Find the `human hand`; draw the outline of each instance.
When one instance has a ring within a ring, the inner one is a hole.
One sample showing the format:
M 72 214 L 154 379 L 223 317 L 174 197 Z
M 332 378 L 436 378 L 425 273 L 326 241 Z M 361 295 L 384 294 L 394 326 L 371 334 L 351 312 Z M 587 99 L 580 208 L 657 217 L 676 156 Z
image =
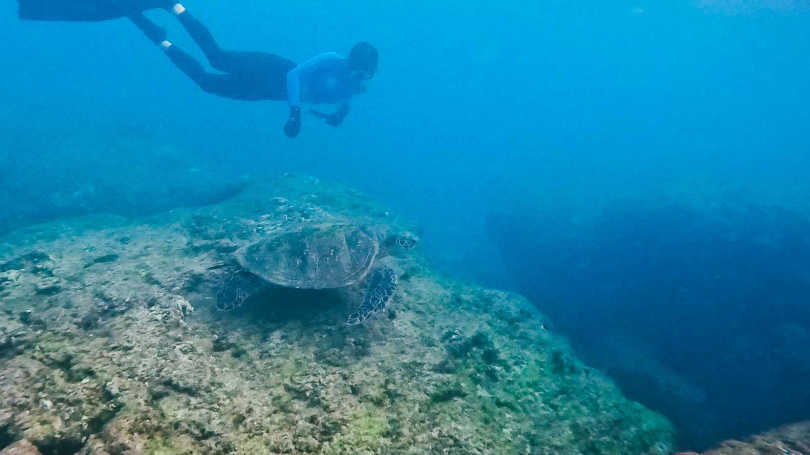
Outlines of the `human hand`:
M 309 110 L 313 115 L 319 118 L 324 119 L 326 124 L 336 127 L 342 124 L 345 117 L 344 111 L 338 111 L 334 113 L 330 114 L 323 113 L 315 110 Z
M 287 136 L 291 138 L 295 138 L 299 134 L 301 127 L 301 111 L 300 107 L 294 106 L 290 108 L 290 112 L 288 120 L 284 127 L 284 131 Z

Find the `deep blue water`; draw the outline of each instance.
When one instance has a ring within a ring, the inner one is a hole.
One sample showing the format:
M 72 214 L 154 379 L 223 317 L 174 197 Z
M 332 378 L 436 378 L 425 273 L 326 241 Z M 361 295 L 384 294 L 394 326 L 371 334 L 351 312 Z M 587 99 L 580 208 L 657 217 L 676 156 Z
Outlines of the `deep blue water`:
M 781 206 L 726 196 L 699 204 L 668 200 L 627 200 L 610 206 L 591 219 L 575 219 L 564 213 L 525 210 L 493 213 L 488 220 L 488 232 L 501 249 L 517 288 L 540 306 L 587 360 L 612 376 L 627 394 L 674 420 L 685 447 L 704 448 L 722 439 L 737 438 L 810 418 L 810 393 L 806 381 L 810 367 L 810 217 Z
M 721 193 L 806 210 L 809 176 L 810 15 L 804 2 L 788 0 L 679 2 L 538 2 L 400 1 L 188 1 L 185 6 L 210 27 L 224 48 L 269 51 L 300 61 L 325 50 L 346 53 L 353 43 L 366 39 L 381 51 L 380 70 L 342 127 L 334 129 L 306 116 L 302 136 L 291 142 L 281 132 L 286 116 L 285 103 L 230 101 L 202 93 L 126 21 L 91 24 L 21 22 L 16 18 L 14 1 L 5 0 L 0 7 L 0 230 L 46 219 L 103 210 L 139 214 L 179 204 L 202 203 L 227 195 L 233 181 L 246 174 L 296 172 L 350 185 L 371 194 L 423 226 L 426 250 L 447 273 L 503 287 L 515 286 L 514 268 L 484 233 L 486 215 L 525 207 L 561 211 L 569 218 L 588 217 L 619 200 L 677 194 L 690 200 Z M 171 41 L 203 58 L 169 14 L 157 10 L 149 16 L 168 27 Z

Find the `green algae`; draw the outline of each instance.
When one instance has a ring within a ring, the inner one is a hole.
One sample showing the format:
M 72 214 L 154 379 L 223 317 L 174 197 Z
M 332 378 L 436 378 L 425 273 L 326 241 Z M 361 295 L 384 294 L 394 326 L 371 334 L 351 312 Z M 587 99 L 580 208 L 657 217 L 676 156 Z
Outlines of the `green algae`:
M 370 453 L 374 453 L 381 448 L 386 440 L 386 433 L 389 428 L 389 424 L 385 414 L 378 409 L 368 406 L 360 408 L 357 415 L 351 417 L 339 434 L 331 444 L 331 451 L 327 453 L 339 454 L 348 453 L 355 453 L 359 449 L 364 450 Z

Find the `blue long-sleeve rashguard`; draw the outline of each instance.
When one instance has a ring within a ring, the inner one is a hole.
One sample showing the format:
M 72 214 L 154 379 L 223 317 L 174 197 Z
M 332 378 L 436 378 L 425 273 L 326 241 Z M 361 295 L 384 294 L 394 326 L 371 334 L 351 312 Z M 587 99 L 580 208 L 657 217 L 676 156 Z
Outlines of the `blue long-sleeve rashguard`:
M 365 84 L 352 76 L 346 58 L 336 52 L 330 52 L 318 55 L 298 65 L 287 73 L 287 90 L 288 102 L 291 107 L 300 107 L 301 102 L 316 104 L 342 104 L 343 108 L 347 107 L 350 99 L 353 95 L 365 92 Z

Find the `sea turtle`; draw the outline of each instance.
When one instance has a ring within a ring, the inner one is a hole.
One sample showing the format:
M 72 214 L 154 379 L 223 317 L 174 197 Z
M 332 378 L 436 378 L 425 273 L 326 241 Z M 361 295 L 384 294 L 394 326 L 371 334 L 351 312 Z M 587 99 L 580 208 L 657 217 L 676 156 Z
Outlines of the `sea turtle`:
M 372 314 L 385 308 L 395 292 L 398 278 L 393 268 L 377 263 L 378 258 L 387 254 L 390 248 L 413 249 L 418 245 L 418 237 L 408 232 L 383 236 L 370 227 L 346 222 L 332 222 L 306 226 L 263 237 L 236 250 L 233 256 L 237 265 L 227 276 L 227 280 L 217 294 L 217 308 L 225 312 L 237 308 L 252 294 L 267 283 L 279 286 L 303 289 L 334 289 L 367 283 L 362 302 L 357 311 L 348 316 L 347 324 L 354 325 L 362 323 Z

